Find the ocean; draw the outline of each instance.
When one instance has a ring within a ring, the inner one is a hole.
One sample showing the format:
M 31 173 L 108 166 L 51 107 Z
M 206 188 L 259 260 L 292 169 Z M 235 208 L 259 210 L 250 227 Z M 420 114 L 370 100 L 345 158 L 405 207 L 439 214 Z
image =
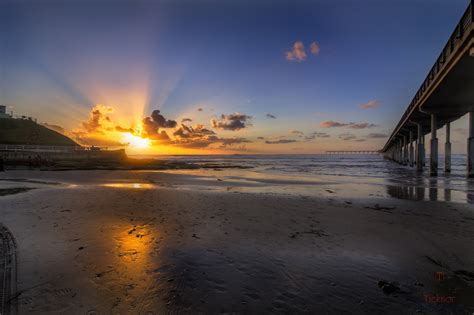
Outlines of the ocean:
M 377 197 L 383 198 L 390 197 L 403 199 L 474 203 L 474 180 L 466 178 L 466 155 L 452 155 L 452 170 L 450 174 L 444 174 L 444 158 L 440 156 L 438 176 L 434 177 L 429 176 L 429 155 L 426 161 L 426 165 L 422 173 L 417 172 L 415 168 L 406 167 L 385 159 L 380 155 L 206 155 L 196 156 L 159 156 L 158 159 L 175 160 L 193 163 L 199 165 L 239 166 L 248 168 L 240 169 L 219 169 L 177 170 L 172 173 L 185 173 L 207 178 L 217 178 L 235 183 L 234 190 L 267 193 L 278 193 L 302 195 L 321 195 L 334 193 L 341 197 L 354 198 Z

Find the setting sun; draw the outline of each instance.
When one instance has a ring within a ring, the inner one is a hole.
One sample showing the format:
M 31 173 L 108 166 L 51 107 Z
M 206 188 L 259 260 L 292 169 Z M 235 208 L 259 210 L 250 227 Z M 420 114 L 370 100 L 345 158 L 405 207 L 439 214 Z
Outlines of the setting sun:
M 124 133 L 123 136 L 123 140 L 127 143 L 128 143 L 131 148 L 140 149 L 145 149 L 151 146 L 151 142 L 148 138 L 144 138 L 137 136 L 133 135 L 130 133 Z

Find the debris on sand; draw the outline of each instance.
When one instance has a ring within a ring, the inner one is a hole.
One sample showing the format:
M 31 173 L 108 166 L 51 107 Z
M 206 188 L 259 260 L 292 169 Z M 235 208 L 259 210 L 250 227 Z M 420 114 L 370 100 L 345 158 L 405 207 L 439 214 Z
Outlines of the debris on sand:
M 8 188 L 0 189 L 0 196 L 4 196 L 14 194 L 16 194 L 29 191 L 30 190 L 34 189 L 36 188 L 28 187 L 18 187 L 14 188 Z
M 331 193 L 331 194 L 335 193 L 333 190 L 327 189 L 326 188 L 326 192 Z
M 431 257 L 427 255 L 424 257 L 426 258 L 431 262 L 436 265 L 440 267 L 448 267 L 446 266 L 442 263 L 442 262 Z
M 381 288 L 384 293 L 384 294 L 389 295 L 395 292 L 399 292 L 400 290 L 400 284 L 397 282 L 390 282 L 382 280 L 381 279 L 378 283 L 379 288 Z
M 391 212 L 386 210 L 392 210 L 396 208 L 397 207 L 382 207 L 378 204 L 375 204 L 374 207 L 370 207 L 368 206 L 364 208 L 368 209 L 382 211 Z
M 296 232 L 291 235 L 290 234 L 290 238 L 297 238 L 295 237 L 301 234 L 312 234 L 318 236 L 316 237 L 328 236 L 330 235 L 325 234 L 323 230 L 312 229 L 312 230 L 300 232 Z
M 458 270 L 454 271 L 454 273 L 459 276 L 462 276 L 465 280 L 470 281 L 474 281 L 474 272 L 463 270 Z

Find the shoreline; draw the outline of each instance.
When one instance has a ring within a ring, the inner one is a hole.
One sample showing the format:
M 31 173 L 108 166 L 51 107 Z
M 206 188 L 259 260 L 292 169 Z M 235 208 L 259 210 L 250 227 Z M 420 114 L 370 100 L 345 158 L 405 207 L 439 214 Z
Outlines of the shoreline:
M 324 196 L 271 195 L 206 189 L 209 181 L 166 173 L 99 171 L 78 172 L 30 172 L 31 182 L 21 182 L 27 172 L 19 172 L 15 185 L 38 186 L 26 192 L 0 197 L 2 223 L 9 228 L 17 240 L 19 257 L 18 282 L 20 312 L 33 311 L 43 313 L 58 311 L 84 313 L 93 310 L 100 312 L 144 312 L 148 311 L 213 313 L 224 312 L 325 312 L 329 310 L 354 313 L 392 312 L 441 314 L 447 311 L 472 310 L 472 277 L 474 234 L 472 209 L 466 204 L 380 198 L 348 199 L 331 192 Z M 457 287 L 455 304 L 426 303 L 424 294 L 450 296 Z M 433 277 L 434 272 L 445 272 L 446 281 L 438 284 Z M 152 186 L 134 186 L 138 179 Z M 7 172 L 0 179 L 16 178 Z M 128 185 L 110 186 L 102 185 L 112 182 Z M 63 183 L 49 186 L 43 182 Z M 191 188 L 178 188 L 191 183 Z M 226 184 L 216 180 L 215 185 Z

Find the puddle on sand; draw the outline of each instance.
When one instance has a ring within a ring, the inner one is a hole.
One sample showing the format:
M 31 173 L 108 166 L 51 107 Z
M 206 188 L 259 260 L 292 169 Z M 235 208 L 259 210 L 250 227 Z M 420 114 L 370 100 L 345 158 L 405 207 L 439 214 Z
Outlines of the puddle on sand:
M 105 183 L 107 184 L 102 184 L 100 185 L 104 187 L 117 188 L 122 188 L 141 189 L 148 189 L 155 188 L 156 186 L 152 184 L 146 183 Z

